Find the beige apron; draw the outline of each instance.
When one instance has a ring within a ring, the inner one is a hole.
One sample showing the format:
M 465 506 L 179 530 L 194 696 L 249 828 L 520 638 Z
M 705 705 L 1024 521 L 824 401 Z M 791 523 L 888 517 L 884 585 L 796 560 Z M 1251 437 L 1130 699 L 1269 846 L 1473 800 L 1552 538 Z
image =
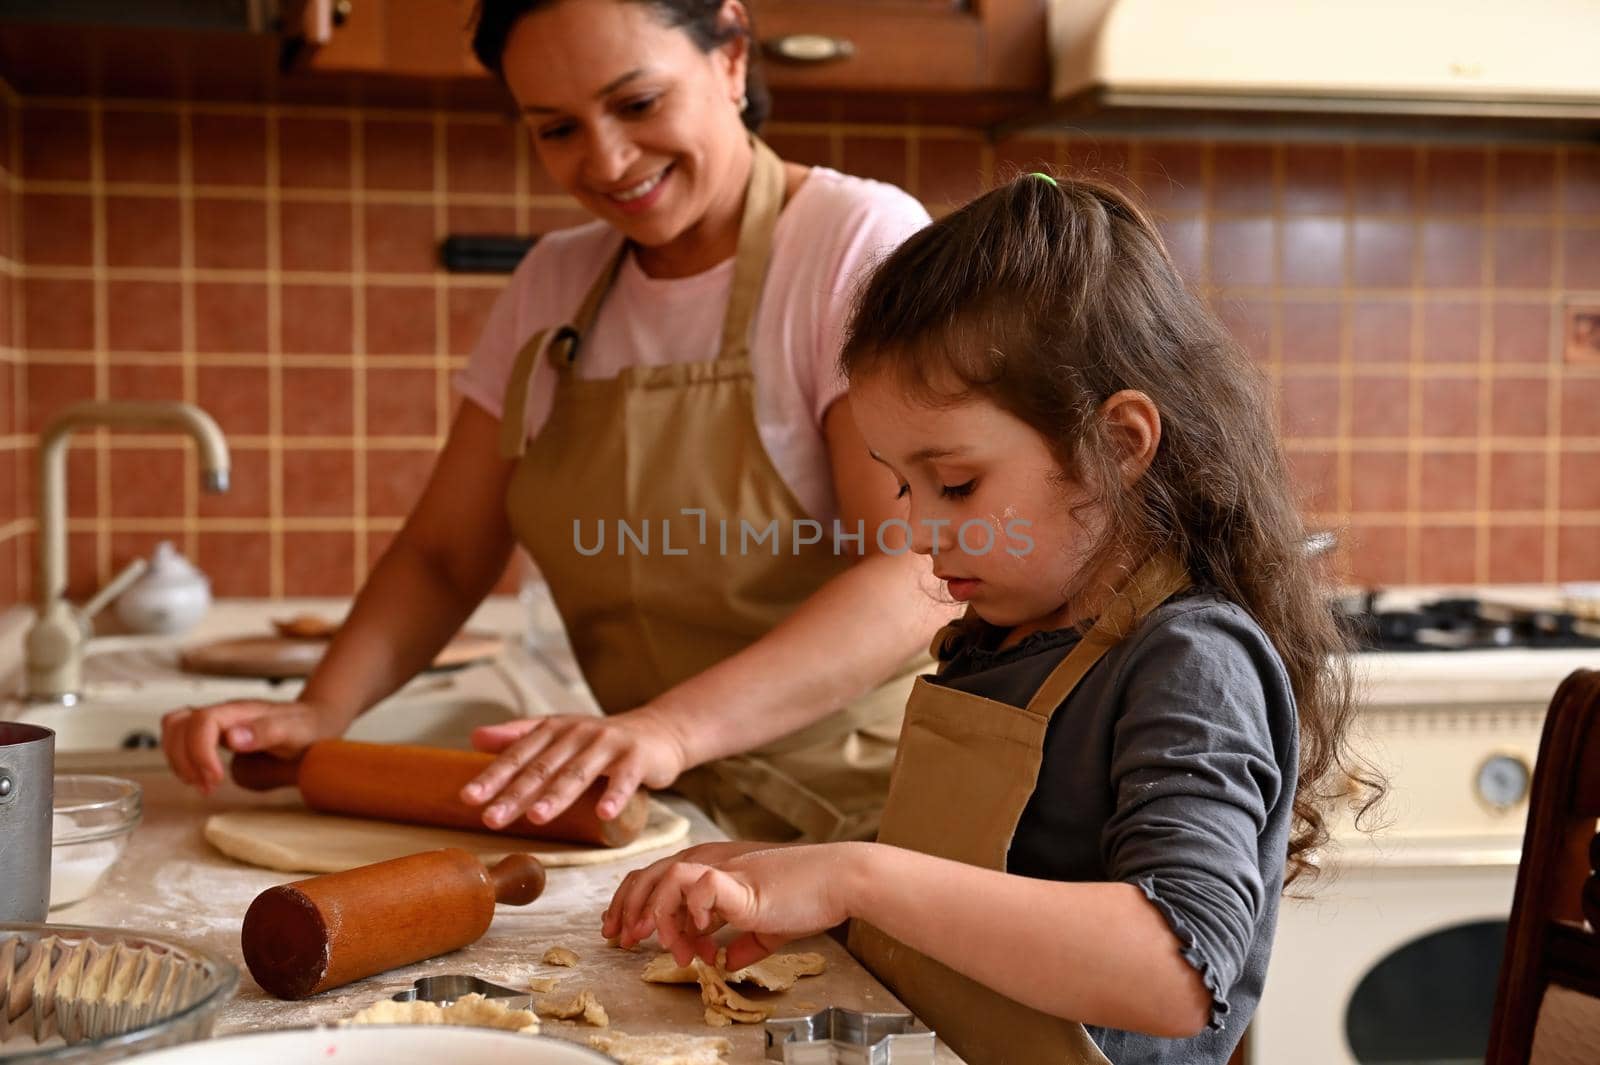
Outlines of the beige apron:
M 1013 834 L 1038 779 L 1047 727 L 1053 713 L 1093 665 L 1154 607 L 1189 585 L 1189 577 L 1175 561 L 1160 557 L 1144 565 L 1022 709 L 918 679 L 907 711 L 878 841 L 994 870 L 1004 870 Z M 1023 1005 L 899 943 L 872 926 L 853 921 L 848 942 L 852 953 L 965 1060 L 980 1065 L 1050 1061 L 1079 1065 L 1105 1065 L 1107 1061 L 1080 1024 Z
M 819 543 L 803 545 L 793 531 L 810 519 L 772 464 L 758 433 L 748 344 L 785 188 L 784 164 L 760 141 L 753 139 L 754 154 L 719 353 L 713 361 L 624 368 L 614 379 L 582 379 L 575 363 L 628 250 L 624 241 L 593 283 L 571 324 L 535 335 L 520 351 L 508 384 L 500 442 L 504 456 L 517 458 L 506 507 L 514 530 L 545 576 L 586 680 L 605 713 L 628 711 L 749 646 L 851 562 L 832 550 L 830 528 Z M 674 786 L 707 808 L 725 831 L 745 838 L 826 840 L 869 837 L 875 832 L 906 697 L 927 660 L 919 657 L 885 686 L 816 724 L 755 751 L 685 773 Z M 538 361 L 547 351 L 559 374 L 550 418 L 530 445 L 524 429 L 529 382 Z

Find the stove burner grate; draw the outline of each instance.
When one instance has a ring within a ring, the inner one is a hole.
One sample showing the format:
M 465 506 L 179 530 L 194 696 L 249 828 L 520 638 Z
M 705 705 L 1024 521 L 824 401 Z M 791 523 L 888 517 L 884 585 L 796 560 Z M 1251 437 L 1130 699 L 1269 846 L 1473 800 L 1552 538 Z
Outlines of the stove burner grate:
M 1377 608 L 1378 592 L 1369 592 L 1355 599 L 1336 600 L 1334 613 L 1360 650 L 1406 651 L 1491 649 L 1505 648 L 1566 649 L 1600 648 L 1600 623 L 1560 610 L 1511 607 L 1471 597 L 1445 598 L 1422 603 L 1409 610 L 1382 610 Z

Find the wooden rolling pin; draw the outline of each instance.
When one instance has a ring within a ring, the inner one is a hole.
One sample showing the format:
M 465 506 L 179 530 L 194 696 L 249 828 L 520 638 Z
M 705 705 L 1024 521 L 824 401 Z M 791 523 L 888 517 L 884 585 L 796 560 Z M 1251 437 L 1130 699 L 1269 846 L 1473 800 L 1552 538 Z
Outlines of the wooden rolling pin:
M 317 811 L 483 832 L 495 832 L 483 823 L 481 809 L 459 800 L 460 790 L 495 760 L 493 754 L 419 746 L 362 743 L 342 740 L 326 740 L 313 743 L 297 758 L 288 760 L 261 753 L 245 753 L 234 756 L 230 771 L 235 782 L 250 790 L 262 791 L 297 785 L 306 804 Z M 563 812 L 547 823 L 536 824 L 522 816 L 498 831 L 512 836 L 615 847 L 632 842 L 641 833 L 648 815 L 647 799 L 638 792 L 614 820 L 600 820 L 595 808 L 605 786 L 599 780 Z
M 468 851 L 451 848 L 425 852 L 269 888 L 255 898 L 244 917 L 241 934 L 242 952 L 251 975 L 264 990 L 278 998 L 296 1000 L 394 968 L 466 946 L 480 938 L 490 925 L 496 902 L 522 906 L 536 899 L 545 887 L 545 870 L 531 854 L 510 854 L 489 870 Z

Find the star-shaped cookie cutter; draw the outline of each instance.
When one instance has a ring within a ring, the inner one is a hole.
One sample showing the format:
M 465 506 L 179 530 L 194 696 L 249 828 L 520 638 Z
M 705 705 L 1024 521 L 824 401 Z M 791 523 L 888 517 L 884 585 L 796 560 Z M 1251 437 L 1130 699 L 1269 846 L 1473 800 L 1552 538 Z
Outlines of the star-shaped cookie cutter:
M 909 1013 L 864 1012 L 836 1007 L 828 1007 L 815 1013 L 795 1018 L 771 1019 L 765 1022 L 766 1058 L 795 1065 L 934 1065 L 936 1036 Z
M 423 1001 L 448 1006 L 468 994 L 477 993 L 487 998 L 514 999 L 509 1008 L 532 1009 L 532 993 L 527 991 L 520 991 L 466 974 L 442 974 L 417 978 L 411 986 L 390 996 L 396 1002 Z

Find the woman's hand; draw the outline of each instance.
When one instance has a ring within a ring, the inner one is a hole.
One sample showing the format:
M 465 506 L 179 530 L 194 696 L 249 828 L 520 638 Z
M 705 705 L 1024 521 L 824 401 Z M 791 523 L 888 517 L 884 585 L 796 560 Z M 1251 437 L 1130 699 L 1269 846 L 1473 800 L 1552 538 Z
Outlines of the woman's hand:
M 471 740 L 477 749 L 501 755 L 461 791 L 461 800 L 472 805 L 488 805 L 482 818 L 487 826 L 498 830 L 524 814 L 534 823 L 545 823 L 565 810 L 598 778 L 607 777 L 607 786 L 596 807 L 602 820 L 614 819 L 641 785 L 664 789 L 686 768 L 682 747 L 674 735 L 645 710 L 612 716 L 562 715 L 524 719 L 475 729 Z
M 173 772 L 181 780 L 209 796 L 225 777 L 218 751 L 220 745 L 236 752 L 265 752 L 281 758 L 293 757 L 314 741 L 339 734 L 340 730 L 327 726 L 328 715 L 318 706 L 303 702 L 274 702 L 259 700 L 240 700 L 196 708 L 184 708 L 168 712 L 162 719 L 162 750 Z
M 837 843 L 805 846 L 719 845 L 747 848 L 726 858 L 720 852 L 695 848 L 635 874 L 653 880 L 643 904 L 628 903 L 641 916 L 625 929 L 635 943 L 651 930 L 681 966 L 697 956 L 714 965 L 718 946 L 711 936 L 726 924 L 742 932 L 727 945 L 725 967 L 731 972 L 762 959 L 792 939 L 813 935 L 848 919 L 858 873 L 870 855 L 872 844 Z M 608 912 L 607 927 L 622 895 L 629 887 L 626 881 Z M 626 919 L 618 912 L 617 923 Z

